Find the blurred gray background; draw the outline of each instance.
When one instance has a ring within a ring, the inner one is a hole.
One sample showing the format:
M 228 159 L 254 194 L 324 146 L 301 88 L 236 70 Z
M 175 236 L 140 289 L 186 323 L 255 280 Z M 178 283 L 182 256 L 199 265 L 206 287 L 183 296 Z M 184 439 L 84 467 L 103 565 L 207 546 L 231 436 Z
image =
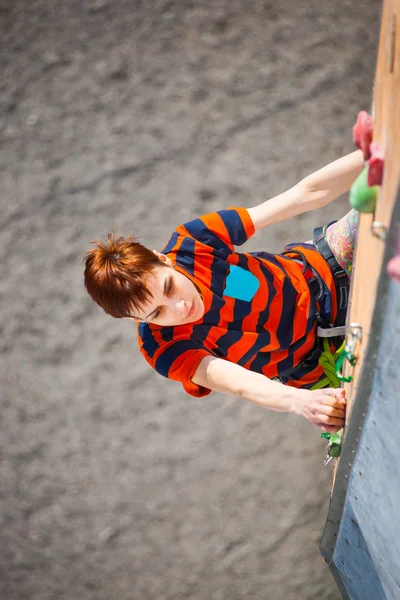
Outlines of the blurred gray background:
M 339 595 L 317 548 L 328 509 L 332 469 L 322 467 L 325 446 L 318 429 L 301 420 L 216 394 L 200 401 L 185 395 L 180 386 L 153 373 L 138 352 L 134 325 L 107 317 L 84 291 L 82 258 L 91 241 L 113 230 L 119 234 L 135 233 L 149 248 L 161 248 L 175 226 L 202 213 L 232 205 L 250 207 L 296 183 L 302 177 L 352 149 L 351 128 L 359 110 L 370 107 L 379 31 L 381 1 L 243 0 L 84 0 L 2 0 L 0 6 L 1 126 L 1 256 L 0 599 L 5 600 L 151 600 L 315 600 L 335 600 Z M 275 226 L 256 235 L 246 249 L 280 251 L 287 242 L 309 239 L 314 226 L 345 214 L 346 198 L 323 210 Z

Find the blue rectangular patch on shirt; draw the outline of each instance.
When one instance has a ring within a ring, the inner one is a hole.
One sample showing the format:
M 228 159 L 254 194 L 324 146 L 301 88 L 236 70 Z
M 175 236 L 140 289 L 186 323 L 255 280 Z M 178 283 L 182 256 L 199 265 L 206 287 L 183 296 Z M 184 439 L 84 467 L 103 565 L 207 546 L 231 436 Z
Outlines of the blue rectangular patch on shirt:
M 231 266 L 230 271 L 226 279 L 226 287 L 222 295 L 245 301 L 251 302 L 260 286 L 260 283 L 256 276 L 240 267 L 236 266 Z

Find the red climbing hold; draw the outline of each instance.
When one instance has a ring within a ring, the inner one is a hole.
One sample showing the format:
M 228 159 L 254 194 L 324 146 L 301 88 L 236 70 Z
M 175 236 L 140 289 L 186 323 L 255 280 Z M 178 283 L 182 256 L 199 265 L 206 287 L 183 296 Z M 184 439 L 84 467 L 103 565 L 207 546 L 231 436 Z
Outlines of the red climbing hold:
M 370 145 L 370 153 L 371 157 L 369 161 L 368 176 L 368 186 L 382 185 L 385 156 L 383 148 L 376 142 L 372 142 Z
M 357 118 L 356 122 L 353 128 L 353 142 L 358 148 L 362 150 L 364 156 L 364 160 L 367 161 L 370 157 L 370 145 L 372 141 L 373 135 L 373 121 L 372 116 L 365 111 L 360 111 Z
M 396 281 L 400 283 L 400 255 L 398 255 L 391 259 L 387 265 L 387 271 L 390 277 Z

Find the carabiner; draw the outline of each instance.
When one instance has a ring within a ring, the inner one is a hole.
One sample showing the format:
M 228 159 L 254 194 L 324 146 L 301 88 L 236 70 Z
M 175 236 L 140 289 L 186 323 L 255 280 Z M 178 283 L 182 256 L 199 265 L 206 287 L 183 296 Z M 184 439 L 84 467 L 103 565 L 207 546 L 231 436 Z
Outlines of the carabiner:
M 353 353 L 349 351 L 345 348 L 338 358 L 336 362 L 336 375 L 338 379 L 342 382 L 352 382 L 352 375 L 345 376 L 343 372 L 344 364 L 346 358 L 351 366 L 351 367 L 355 367 L 356 359 Z

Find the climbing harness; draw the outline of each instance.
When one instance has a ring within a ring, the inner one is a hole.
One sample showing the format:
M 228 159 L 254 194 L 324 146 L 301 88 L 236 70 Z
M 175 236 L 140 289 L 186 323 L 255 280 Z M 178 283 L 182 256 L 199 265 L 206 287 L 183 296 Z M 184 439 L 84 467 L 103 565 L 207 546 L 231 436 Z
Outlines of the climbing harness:
M 348 276 L 344 270 L 339 264 L 336 259 L 326 239 L 325 234 L 328 228 L 332 223 L 324 227 L 317 227 L 314 231 L 313 241 L 314 245 L 329 265 L 334 278 L 337 295 L 337 315 L 333 330 L 337 327 L 342 327 L 345 325 L 348 302 L 348 297 L 349 283 Z M 334 337 L 339 334 L 336 332 L 332 331 L 330 337 Z M 327 330 L 331 329 L 330 324 Z
M 325 238 L 325 232 L 330 225 L 314 229 L 313 243 L 315 247 L 326 261 L 330 267 L 335 283 L 337 298 L 337 314 L 335 323 L 331 324 L 321 316 L 317 308 L 315 310 L 315 315 L 317 322 L 317 343 L 313 350 L 300 365 L 304 367 L 314 365 L 318 362 L 324 369 L 326 376 L 310 389 L 320 389 L 328 385 L 336 388 L 340 386 L 340 380 L 337 375 L 336 363 L 343 349 L 343 342 L 346 331 L 345 323 L 348 301 L 348 293 L 349 281 L 346 273 L 336 260 Z M 302 264 L 302 271 L 305 275 L 308 269 L 313 275 L 307 282 L 312 296 L 317 304 L 321 301 L 324 293 L 324 283 L 320 275 L 309 263 L 303 252 L 297 248 L 293 250 L 289 247 L 282 252 L 283 255 L 294 255 Z M 331 344 L 335 349 L 332 355 Z M 284 374 L 289 375 L 290 371 Z

